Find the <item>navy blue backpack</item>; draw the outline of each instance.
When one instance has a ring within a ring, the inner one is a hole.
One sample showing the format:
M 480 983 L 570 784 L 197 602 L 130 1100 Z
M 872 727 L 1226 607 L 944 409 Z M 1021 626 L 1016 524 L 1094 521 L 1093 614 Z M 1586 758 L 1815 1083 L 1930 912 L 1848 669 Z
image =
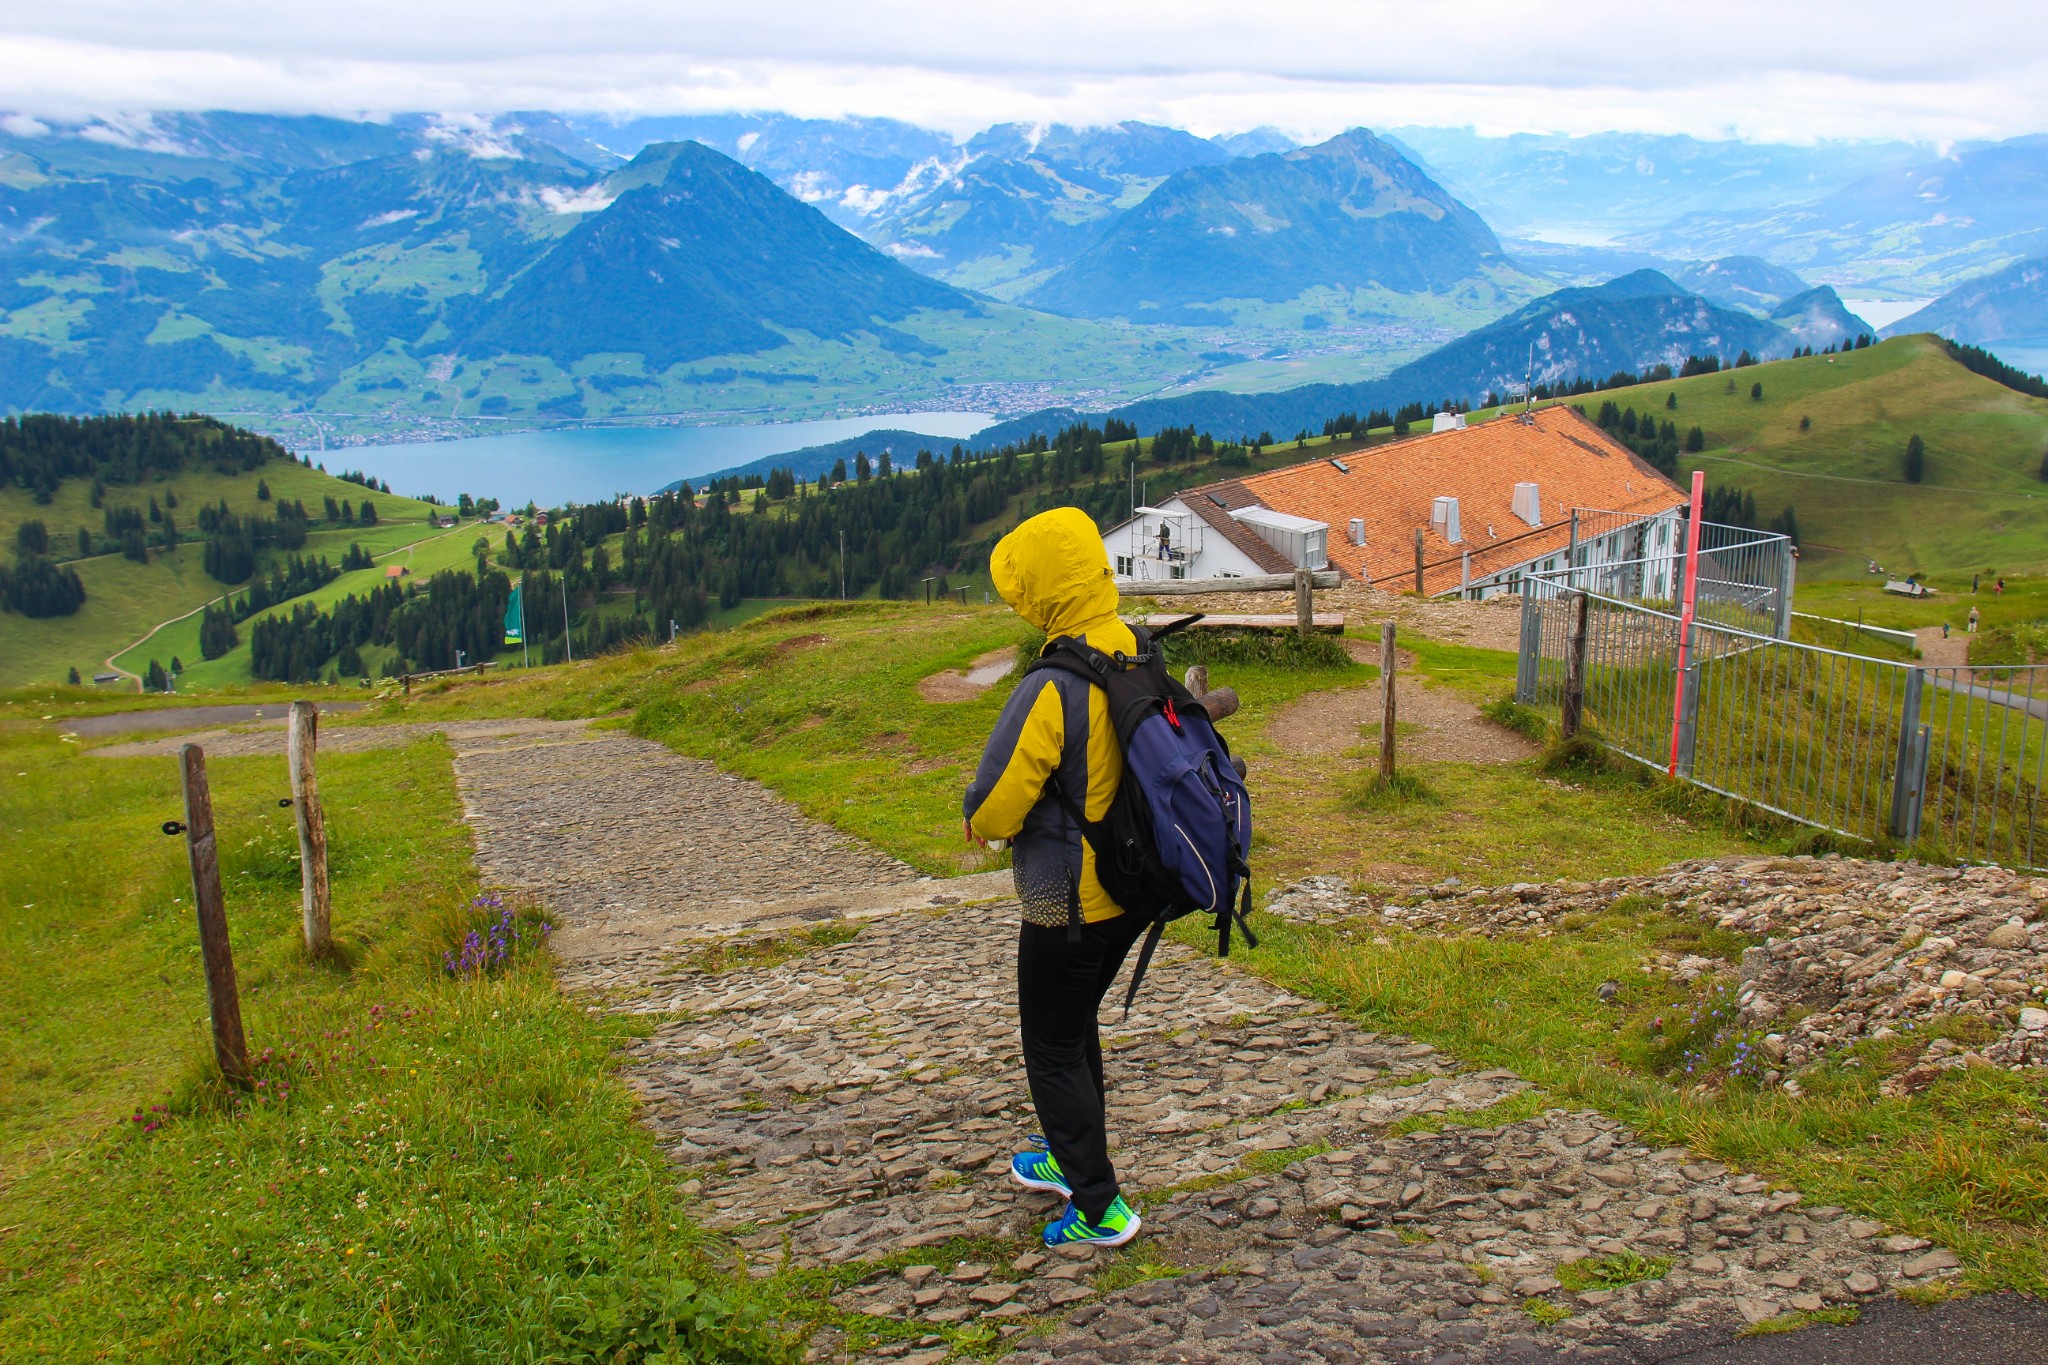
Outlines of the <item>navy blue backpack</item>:
M 1137 655 L 1107 654 L 1071 637 L 1054 638 L 1026 672 L 1048 669 L 1069 673 L 1103 689 L 1123 758 L 1123 776 L 1105 820 L 1089 821 L 1075 798 L 1054 782 L 1059 799 L 1094 851 L 1097 877 L 1113 901 L 1150 924 L 1124 1001 L 1128 1013 L 1166 924 L 1192 913 L 1212 914 L 1221 957 L 1228 955 L 1233 921 L 1250 946 L 1258 946 L 1248 922 L 1251 906 L 1248 859 L 1251 837 L 1250 799 L 1241 774 L 1200 702 L 1168 673 L 1157 641 L 1200 618 L 1197 614 L 1171 624 L 1154 636 L 1135 626 Z M 1070 937 L 1079 938 L 1079 894 L 1070 901 Z

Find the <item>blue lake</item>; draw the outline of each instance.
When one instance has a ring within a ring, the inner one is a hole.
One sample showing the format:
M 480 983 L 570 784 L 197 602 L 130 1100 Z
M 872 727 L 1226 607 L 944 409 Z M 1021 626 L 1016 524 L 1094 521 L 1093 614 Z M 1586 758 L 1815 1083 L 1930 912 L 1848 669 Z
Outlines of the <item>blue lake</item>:
M 350 447 L 313 455 L 333 472 L 354 468 L 386 482 L 400 495 L 430 493 L 451 502 L 462 492 L 498 498 L 506 507 L 598 501 L 620 493 L 648 493 L 666 484 L 810 446 L 854 438 L 877 429 L 907 430 L 950 441 L 967 438 L 992 423 L 988 414 L 957 412 L 879 414 L 846 419 L 715 427 L 591 427 L 515 433 L 458 440 Z

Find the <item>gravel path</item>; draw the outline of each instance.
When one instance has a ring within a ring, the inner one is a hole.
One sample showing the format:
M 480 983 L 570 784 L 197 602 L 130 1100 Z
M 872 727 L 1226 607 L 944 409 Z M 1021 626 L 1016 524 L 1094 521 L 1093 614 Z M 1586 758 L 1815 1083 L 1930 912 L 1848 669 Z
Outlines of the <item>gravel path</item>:
M 1006 1181 L 1006 1159 L 1031 1129 L 1009 992 L 1016 913 L 999 874 L 936 883 L 812 820 L 764 789 L 629 736 L 539 724 L 491 735 L 449 734 L 487 879 L 534 890 L 557 911 L 564 978 L 620 1010 L 653 1016 L 625 1071 L 707 1225 L 731 1235 L 753 1274 L 831 1265 L 856 1272 L 838 1306 L 876 1319 L 886 1341 L 856 1358 L 936 1365 L 958 1326 L 994 1329 L 1024 1361 L 1308 1361 L 1655 1360 L 1724 1340 L 1746 1322 L 1852 1302 L 1952 1274 L 1954 1256 L 1677 1149 L 1651 1150 L 1603 1116 L 1552 1110 L 1515 1123 L 1394 1135 L 1400 1121 L 1481 1110 L 1527 1089 L 1512 1073 L 1470 1069 L 1412 1039 L 1366 1031 L 1233 965 L 1168 947 L 1129 1019 L 1106 1012 L 1118 1165 L 1147 1219 L 1139 1256 L 1182 1273 L 1132 1282 L 1133 1256 L 1039 1248 L 1035 1231 L 1057 1208 Z M 1565 1266 L 1587 1259 L 1661 1274 L 1600 1288 Z M 812 1341 L 811 1359 L 850 1359 L 849 1342 L 829 1328 Z
M 63 721 L 60 728 L 77 735 L 94 737 L 141 732 L 194 729 L 199 727 L 258 722 L 271 727 L 282 727 L 288 719 L 289 703 L 239 704 L 160 708 L 73 718 Z M 362 710 L 362 702 L 324 702 L 317 707 L 323 716 Z

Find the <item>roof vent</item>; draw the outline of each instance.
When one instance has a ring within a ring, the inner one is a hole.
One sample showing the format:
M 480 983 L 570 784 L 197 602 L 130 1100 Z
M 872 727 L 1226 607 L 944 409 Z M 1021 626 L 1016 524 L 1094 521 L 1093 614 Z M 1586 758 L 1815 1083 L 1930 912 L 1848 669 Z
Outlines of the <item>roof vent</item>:
M 1366 543 L 1366 537 L 1365 522 L 1363 518 L 1351 518 L 1349 522 L 1349 539 L 1354 546 L 1363 547 Z
M 1467 426 L 1464 414 L 1453 412 L 1440 412 L 1434 415 L 1432 427 L 1432 434 L 1463 429 Z
M 1462 539 L 1459 514 L 1459 502 L 1456 497 L 1440 496 L 1433 500 L 1431 523 L 1433 529 L 1449 543 L 1454 544 L 1460 543 Z
M 1542 523 L 1541 508 L 1538 484 L 1531 482 L 1515 484 L 1511 505 L 1513 513 L 1532 527 L 1540 527 Z

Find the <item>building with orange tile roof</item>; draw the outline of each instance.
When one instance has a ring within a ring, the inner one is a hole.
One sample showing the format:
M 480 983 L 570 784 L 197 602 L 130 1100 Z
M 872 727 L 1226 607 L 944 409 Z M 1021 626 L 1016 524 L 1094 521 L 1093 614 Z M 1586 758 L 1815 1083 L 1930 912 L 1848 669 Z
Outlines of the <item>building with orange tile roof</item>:
M 1132 580 L 1221 577 L 1334 568 L 1344 577 L 1401 592 L 1415 588 L 1418 532 L 1421 545 L 1423 591 L 1430 596 L 1458 591 L 1477 598 L 1516 590 L 1524 573 L 1564 567 L 1576 530 L 1579 564 L 1647 560 L 1654 581 L 1641 584 L 1644 595 L 1665 596 L 1687 498 L 1669 479 L 1571 407 L 1556 406 L 1470 425 L 1449 413 L 1438 417 L 1436 431 L 1351 453 L 1188 489 L 1104 532 L 1105 547 L 1119 577 Z

